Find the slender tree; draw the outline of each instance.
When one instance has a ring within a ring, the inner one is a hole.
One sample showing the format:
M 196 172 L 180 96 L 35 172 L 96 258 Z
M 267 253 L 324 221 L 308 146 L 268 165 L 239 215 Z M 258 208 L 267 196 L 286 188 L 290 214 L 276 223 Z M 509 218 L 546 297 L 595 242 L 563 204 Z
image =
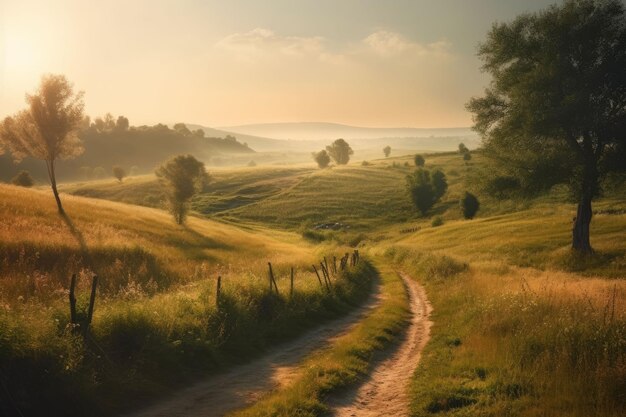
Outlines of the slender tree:
M 599 193 L 602 178 L 610 171 L 626 169 L 626 58 L 626 17 L 624 5 L 620 0 L 569 0 L 538 13 L 521 15 L 511 23 L 495 23 L 479 50 L 485 71 L 491 74 L 493 81 L 483 97 L 471 99 L 467 108 L 474 113 L 474 128 L 482 135 L 485 154 L 493 159 L 508 174 L 518 177 L 523 186 L 546 190 L 556 183 L 567 183 L 578 200 L 577 212 L 572 231 L 572 248 L 583 253 L 592 252 L 589 236 L 593 200 Z
M 114 177 L 121 183 L 126 176 L 127 176 L 127 172 L 126 171 L 123 167 L 119 166 L 115 165 L 117 166 L 113 166 L 112 171 Z
M 167 161 L 156 170 L 156 174 L 165 189 L 168 202 L 169 208 L 177 224 L 183 224 L 188 210 L 188 202 L 194 195 L 201 191 L 210 178 L 203 163 L 197 160 L 192 155 L 179 155 Z
M 82 92 L 75 93 L 71 84 L 63 75 L 45 75 L 42 79 L 38 91 L 31 95 L 26 96 L 28 108 L 4 119 L 0 126 L 0 136 L 17 162 L 26 157 L 31 157 L 45 161 L 51 186 L 57 205 L 59 213 L 63 214 L 64 210 L 57 189 L 55 164 L 58 159 L 68 159 L 78 156 L 83 150 L 82 144 L 77 134 L 84 117 L 84 105 Z

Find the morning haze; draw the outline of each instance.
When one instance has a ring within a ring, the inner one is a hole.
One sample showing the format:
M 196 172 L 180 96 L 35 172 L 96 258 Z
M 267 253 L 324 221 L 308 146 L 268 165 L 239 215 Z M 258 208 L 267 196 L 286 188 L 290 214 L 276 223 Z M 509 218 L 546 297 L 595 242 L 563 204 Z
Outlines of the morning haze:
M 626 413 L 626 6 L 623 0 L 485 0 L 153 1 L 0 0 L 0 416 L 5 417 L 382 417 L 512 416 L 519 417 L 623 417 Z

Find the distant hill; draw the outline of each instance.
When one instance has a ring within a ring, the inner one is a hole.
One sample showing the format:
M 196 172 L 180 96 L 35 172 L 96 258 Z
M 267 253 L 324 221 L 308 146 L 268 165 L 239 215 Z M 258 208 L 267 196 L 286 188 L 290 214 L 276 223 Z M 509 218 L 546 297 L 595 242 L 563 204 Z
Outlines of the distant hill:
M 219 129 L 237 134 L 243 134 L 287 140 L 326 140 L 339 138 L 352 139 L 405 138 L 420 138 L 433 136 L 440 137 L 465 136 L 476 135 L 469 127 L 453 128 L 379 128 L 359 127 L 333 123 L 311 122 L 297 122 L 295 123 L 277 123 L 255 124 L 223 127 Z
M 80 132 L 80 136 L 83 141 L 85 150 L 78 158 L 65 161 L 59 161 L 57 165 L 57 178 L 61 181 L 102 177 L 104 169 L 104 176 L 110 177 L 112 167 L 118 164 L 129 172 L 133 166 L 138 173 L 148 173 L 165 160 L 177 154 L 191 154 L 205 162 L 222 155 L 243 154 L 253 154 L 254 150 L 238 141 L 235 137 L 225 133 L 220 137 L 203 136 L 197 132 L 192 132 L 187 129 L 179 130 L 171 129 L 162 124 L 152 126 L 143 126 L 124 129 L 109 128 L 100 130 L 92 126 Z M 47 181 L 47 172 L 44 162 L 28 158 L 18 164 L 14 164 L 9 154 L 0 156 L 0 179 L 7 181 L 21 170 L 28 170 L 35 179 L 41 181 Z
M 367 128 L 328 123 L 276 123 L 272 124 L 262 124 L 235 126 L 218 129 L 192 124 L 186 124 L 191 129 L 201 129 L 209 136 L 218 136 L 233 135 L 241 142 L 260 152 L 310 152 L 322 149 L 332 141 L 341 137 L 347 140 L 355 150 L 365 150 L 381 148 L 388 145 L 395 149 L 427 151 L 449 151 L 457 149 L 458 143 L 462 142 L 471 149 L 478 148 L 480 141 L 478 135 L 469 128 L 441 128 L 429 129 L 407 128 Z

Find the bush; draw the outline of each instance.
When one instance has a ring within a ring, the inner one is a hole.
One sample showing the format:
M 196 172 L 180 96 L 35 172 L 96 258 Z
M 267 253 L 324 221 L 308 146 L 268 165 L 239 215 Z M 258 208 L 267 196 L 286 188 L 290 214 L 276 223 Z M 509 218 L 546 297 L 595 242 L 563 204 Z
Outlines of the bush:
M 517 178 L 510 176 L 497 176 L 493 178 L 488 180 L 484 187 L 484 191 L 490 195 L 496 198 L 501 199 L 510 198 L 515 192 L 521 188 L 520 182 Z
M 371 164 L 371 163 L 365 160 L 363 160 L 361 164 L 363 166 L 370 166 Z
M 463 196 L 460 201 L 460 207 L 462 211 L 463 215 L 465 219 L 472 219 L 476 214 L 478 210 L 480 205 L 477 197 L 467 191 Z
M 423 156 L 418 154 L 417 153 L 414 157 L 414 162 L 417 167 L 423 167 L 425 163 L 425 160 Z
M 434 217 L 431 223 L 432 228 L 433 227 L 437 227 L 443 225 L 444 223 L 443 219 L 439 216 L 435 216 L 437 217 Z
M 445 193 L 448 187 L 447 180 L 445 174 L 439 170 L 435 170 L 432 175 L 432 184 L 435 191 L 436 200 L 440 199 Z
M 318 165 L 319 168 L 327 168 L 330 162 L 330 157 L 327 151 L 325 150 L 320 150 L 322 151 L 315 153 L 315 151 L 312 155 L 313 158 Z
M 112 169 L 113 176 L 120 182 L 124 181 L 123 180 L 127 175 L 126 170 L 123 168 L 119 166 L 114 166 Z
M 31 187 L 34 185 L 34 181 L 29 172 L 24 170 L 19 172 L 16 176 L 12 178 L 11 183 L 18 186 L 27 187 Z
M 436 200 L 436 194 L 432 185 L 429 171 L 419 168 L 413 174 L 406 177 L 408 191 L 415 206 L 422 215 L 426 214 L 434 204 Z

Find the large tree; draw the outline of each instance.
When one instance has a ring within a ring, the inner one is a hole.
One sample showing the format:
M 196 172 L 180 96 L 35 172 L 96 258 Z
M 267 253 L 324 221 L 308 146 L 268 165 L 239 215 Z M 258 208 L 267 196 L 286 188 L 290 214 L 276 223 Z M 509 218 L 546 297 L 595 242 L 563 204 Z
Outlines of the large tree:
M 546 189 L 557 183 L 568 183 L 579 202 L 572 235 L 572 247 L 583 253 L 593 252 L 588 236 L 592 215 L 592 200 L 599 194 L 602 177 L 612 170 L 624 170 L 626 162 L 626 25 L 624 5 L 618 0 L 569 0 L 535 14 L 523 14 L 510 23 L 495 23 L 479 50 L 479 55 L 484 63 L 483 69 L 492 75 L 492 82 L 482 98 L 471 98 L 467 108 L 474 113 L 475 129 L 483 135 L 485 154 L 496 161 L 502 170 L 519 178 L 521 185 L 535 190 Z
M 204 186 L 209 180 L 209 176 L 205 169 L 204 164 L 190 155 L 179 155 L 167 161 L 157 169 L 155 173 L 164 187 L 169 208 L 178 224 L 183 224 L 188 210 L 188 202 L 195 194 L 201 191 Z
M 350 157 L 354 152 L 350 146 L 345 140 L 340 138 L 336 140 L 330 145 L 325 148 L 329 156 L 339 165 L 344 165 L 348 163 L 350 159 Z
M 45 161 L 52 190 L 60 213 L 64 212 L 57 188 L 55 168 L 55 164 L 58 159 L 68 159 L 79 155 L 83 150 L 82 143 L 77 134 L 84 117 L 84 105 L 82 92 L 75 93 L 71 84 L 63 75 L 44 75 L 42 79 L 38 91 L 31 95 L 26 96 L 28 108 L 4 119 L 0 126 L 0 137 L 17 162 L 26 157 L 31 157 Z

